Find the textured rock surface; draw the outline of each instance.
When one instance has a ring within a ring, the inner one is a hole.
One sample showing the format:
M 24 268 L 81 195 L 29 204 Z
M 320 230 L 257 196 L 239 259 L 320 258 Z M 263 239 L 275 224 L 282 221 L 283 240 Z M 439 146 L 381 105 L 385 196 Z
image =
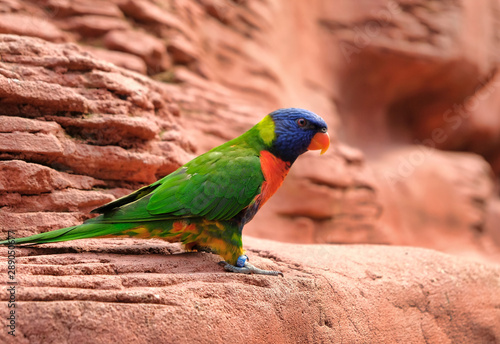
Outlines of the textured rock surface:
M 480 259 L 480 255 L 498 263 L 500 258 L 495 238 L 497 230 L 488 228 L 487 222 L 493 211 L 491 207 L 495 202 L 494 184 L 491 175 L 491 167 L 478 155 L 450 152 L 439 152 L 422 146 L 402 148 L 384 156 L 378 165 L 374 166 L 374 177 L 379 188 L 379 200 L 387 206 L 380 219 L 383 225 L 379 228 L 387 243 L 431 247 L 447 252 L 460 254 Z M 396 233 L 390 229 L 399 228 Z
M 76 223 L 86 216 L 93 207 L 111 200 L 172 171 L 189 158 L 194 151 L 193 145 L 183 134 L 176 117 L 178 113 L 167 92 L 160 83 L 94 58 L 74 45 L 53 45 L 38 39 L 8 35 L 0 37 L 0 95 L 1 99 L 0 134 L 0 161 L 1 216 L 11 220 L 2 226 L 2 230 L 18 228 L 24 232 L 48 227 L 42 220 L 34 228 L 28 219 L 37 211 L 52 211 L 51 217 L 60 217 L 65 224 L 69 215 L 59 212 L 72 212 Z
M 499 104 L 498 56 L 500 27 L 497 17 L 500 6 L 499 1 L 480 1 L 473 4 L 467 1 L 418 1 L 373 1 L 361 7 L 356 5 L 344 6 L 341 11 L 325 11 L 321 22 L 331 36 L 331 40 L 337 42 L 343 62 L 339 64 L 339 109 L 349 142 L 361 147 L 368 151 L 379 151 L 383 143 L 390 145 L 401 142 L 422 144 L 437 148 L 475 152 L 484 156 L 492 164 L 497 177 L 500 173 L 498 164 L 500 132 L 498 112 Z
M 285 278 L 237 275 L 223 272 L 215 255 L 199 253 L 179 253 L 179 246 L 154 241 L 110 240 L 89 240 L 55 244 L 36 249 L 18 249 L 17 269 L 19 285 L 17 291 L 18 343 L 54 342 L 133 343 L 184 343 L 191 342 L 214 343 L 243 342 L 248 343 L 351 342 L 458 343 L 497 343 L 500 339 L 500 300 L 497 295 L 500 285 L 500 268 L 476 263 L 426 249 L 362 245 L 352 246 L 283 244 L 247 238 L 248 250 L 256 264 L 285 272 Z M 0 315 L 6 319 L 7 307 L 0 307 Z M 0 331 L 3 343 L 9 339 L 4 331 Z M 0 300 L 6 303 L 6 295 L 2 292 Z M 0 272 L 5 275 L 6 265 L 2 265 Z

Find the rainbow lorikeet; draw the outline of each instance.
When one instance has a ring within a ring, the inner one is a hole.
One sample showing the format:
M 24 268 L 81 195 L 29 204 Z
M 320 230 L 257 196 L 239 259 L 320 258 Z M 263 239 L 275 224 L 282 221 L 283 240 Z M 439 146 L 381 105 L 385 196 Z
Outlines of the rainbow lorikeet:
M 265 117 L 247 132 L 195 158 L 165 177 L 126 196 L 115 200 L 92 211 L 101 215 L 86 221 L 80 225 L 15 239 L 15 244 L 37 244 L 98 237 L 102 238 L 117 237 L 157 238 L 172 242 L 182 242 L 187 249 L 210 251 L 223 257 L 226 261 L 222 263 L 227 271 L 273 275 L 283 275 L 279 272 L 262 270 L 249 263 L 242 247 L 242 229 L 281 185 L 291 166 L 298 156 L 309 150 L 320 150 L 323 154 L 328 148 L 330 142 L 325 121 L 310 111 L 294 108 L 276 110 Z M 7 244 L 7 240 L 0 243 Z

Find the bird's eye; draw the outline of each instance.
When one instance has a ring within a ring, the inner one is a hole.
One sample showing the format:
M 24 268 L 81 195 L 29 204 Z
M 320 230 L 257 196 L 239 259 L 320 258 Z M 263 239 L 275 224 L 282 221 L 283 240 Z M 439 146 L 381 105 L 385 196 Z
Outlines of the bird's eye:
M 303 118 L 300 118 L 296 121 L 298 126 L 301 127 L 305 127 L 308 123 L 308 121 L 307 120 Z

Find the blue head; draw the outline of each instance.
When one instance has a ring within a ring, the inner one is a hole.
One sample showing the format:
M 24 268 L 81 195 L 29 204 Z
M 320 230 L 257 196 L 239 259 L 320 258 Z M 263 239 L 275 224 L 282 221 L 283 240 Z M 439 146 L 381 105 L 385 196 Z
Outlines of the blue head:
M 286 108 L 277 110 L 271 113 L 258 124 L 262 138 L 270 144 L 270 152 L 281 159 L 288 162 L 293 163 L 298 156 L 309 150 L 321 149 L 322 154 L 328 149 L 329 143 L 329 137 L 327 131 L 327 124 L 321 117 L 307 110 L 296 108 Z

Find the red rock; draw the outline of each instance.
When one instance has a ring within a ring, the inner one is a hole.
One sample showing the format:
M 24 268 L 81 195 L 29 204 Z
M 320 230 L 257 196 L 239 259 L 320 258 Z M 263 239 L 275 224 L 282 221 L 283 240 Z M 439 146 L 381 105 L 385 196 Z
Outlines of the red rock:
M 116 4 L 112 2 L 103 0 L 44 0 L 40 1 L 46 8 L 50 9 L 53 14 L 57 17 L 64 17 L 78 15 L 96 15 L 114 17 L 123 17 L 122 13 Z
M 188 64 L 199 60 L 199 54 L 194 47 L 184 36 L 178 35 L 170 38 L 168 44 L 167 49 L 174 63 L 183 64 Z
M 485 221 L 485 235 L 489 235 L 493 242 L 493 247 L 488 247 L 493 250 L 495 250 L 494 247 L 500 245 L 500 230 L 497 223 L 500 223 L 500 201 L 497 199 L 493 199 L 495 200 L 489 202 L 487 208 L 487 213 Z
M 113 63 L 117 66 L 121 67 L 144 74 L 147 72 L 147 67 L 144 60 L 134 55 L 122 52 L 116 51 L 110 51 L 108 50 L 89 47 L 85 47 L 86 50 L 91 52 L 95 56 L 100 59 Z
M 172 125 L 172 117 L 163 112 L 169 99 L 160 85 L 142 76 L 96 60 L 75 47 L 64 45 L 48 49 L 46 43 L 32 39 L 20 39 L 13 36 L 5 36 L 0 42 L 0 50 L 6 53 L 1 57 L 20 66 L 14 70 L 5 69 L 9 78 L 0 78 L 4 83 L 0 90 L 5 106 L 2 110 L 9 114 L 37 116 L 61 123 L 66 127 L 55 132 L 57 136 L 45 134 L 42 129 L 39 133 L 37 127 L 43 128 L 48 123 L 31 120 L 7 120 L 0 145 L 9 158 L 22 159 L 28 157 L 31 161 L 58 167 L 84 174 L 88 173 L 99 178 L 128 182 L 146 182 L 155 180 L 157 173 L 166 174 L 176 169 L 181 162 L 182 149 L 170 151 L 180 155 L 166 158 L 136 151 L 131 152 L 118 147 L 93 147 L 74 142 L 63 134 L 73 134 L 91 144 L 118 144 L 128 148 L 136 148 L 155 138 L 160 130 L 178 131 Z M 27 133 L 13 132 L 28 124 L 33 128 Z M 183 147 L 191 148 L 180 135 L 170 142 L 182 142 Z M 8 107 L 17 102 L 24 104 L 28 111 L 21 107 Z M 21 59 L 16 52 L 23 49 L 28 52 Z M 85 113 L 92 110 L 92 116 L 81 117 L 78 112 Z M 27 67 L 33 64 L 38 65 L 34 72 Z M 66 118 L 62 115 L 69 112 L 74 113 Z M 110 116 L 106 114 L 119 114 L 119 116 Z M 6 63 L 3 68 L 11 68 Z M 159 155 L 165 154 L 157 149 Z M 75 73 L 75 67 L 80 71 Z M 32 105 L 36 110 L 30 110 Z
M 120 31 L 114 30 L 105 35 L 104 40 L 105 46 L 109 49 L 116 50 L 129 53 L 143 58 L 148 67 L 149 73 L 157 73 L 165 70 L 169 68 L 170 62 L 163 42 L 153 36 L 143 32 L 130 30 L 126 31 Z
M 460 103 L 454 104 L 446 114 L 446 123 L 440 128 L 429 130 L 424 138 L 428 145 L 434 145 L 438 148 L 452 150 L 462 150 L 465 146 L 467 150 L 480 154 L 486 158 L 491 164 L 496 175 L 500 175 L 500 164 L 498 164 L 500 153 L 497 148 L 500 147 L 500 118 L 496 115 L 500 105 L 499 97 L 500 95 L 500 74 L 491 72 L 491 74 L 477 80 L 478 84 L 471 95 L 463 99 Z M 444 132 L 443 139 L 437 140 L 432 138 L 433 130 L 436 135 L 436 131 L 440 129 Z M 435 121 L 441 122 L 443 119 L 435 115 Z
M 484 156 L 491 162 L 498 143 L 495 134 L 499 132 L 497 117 L 486 113 L 498 107 L 498 98 L 492 95 L 498 88 L 496 66 L 493 29 L 495 20 L 491 15 L 493 3 L 484 3 L 473 7 L 464 0 L 452 4 L 420 2 L 427 5 L 388 3 L 381 1 L 374 1 L 365 7 L 346 6 L 342 11 L 335 11 L 332 4 L 324 10 L 323 20 L 340 49 L 339 74 L 339 97 L 343 100 L 339 108 L 345 127 L 344 132 L 350 143 L 375 152 L 381 144 L 420 143 L 444 149 L 473 151 Z M 474 107 L 473 112 L 465 108 Z M 363 94 L 363 101 L 358 97 Z
M 24 196 L 12 199 L 8 202 L 5 202 L 1 205 L 9 208 L 6 209 L 15 209 L 16 212 L 42 212 L 48 209 L 57 212 L 80 212 L 87 213 L 101 205 L 109 202 L 115 199 L 112 195 L 106 194 L 100 191 L 85 191 L 73 189 L 64 189 L 66 190 L 54 191 L 40 195 L 32 196 Z
M 146 95 L 151 92 L 149 85 L 140 82 L 141 80 L 132 78 L 130 75 L 125 75 L 119 72 L 103 71 L 94 71 L 91 73 L 86 74 L 86 86 L 90 86 L 98 88 L 102 88 L 113 92 L 120 95 L 129 97 L 131 101 L 135 101 L 135 104 L 145 109 L 153 109 L 154 107 L 151 100 L 143 100 L 142 98 Z
M 3 13 L 14 12 L 18 11 L 22 9 L 22 5 L 16 0 L 4 0 L 0 5 L 1 12 Z
M 117 18 L 97 15 L 84 15 L 82 16 L 76 16 L 67 18 L 59 23 L 59 27 L 64 30 L 75 32 L 85 37 L 98 37 L 103 35 L 112 30 L 123 30 L 130 29 L 130 25 L 121 18 Z
M 92 187 L 102 185 L 102 182 L 87 176 L 70 175 L 66 173 L 59 172 L 48 167 L 18 160 L 13 160 L 9 161 L 0 161 L 0 192 L 16 192 L 27 195 L 32 194 L 37 194 L 49 192 L 54 190 L 63 189 L 70 187 L 82 189 L 91 189 Z
M 4 133 L 7 132 L 15 132 L 17 131 L 33 133 L 55 134 L 61 131 L 61 127 L 57 123 L 53 122 L 48 122 L 17 117 L 9 116 L 0 116 L 0 132 Z
M 155 123 L 148 119 L 139 117 L 129 117 L 116 115 L 114 116 L 108 116 L 85 118 L 86 119 L 64 117 L 54 118 L 55 121 L 62 125 L 69 134 L 73 136 L 77 136 L 86 140 L 86 142 L 101 145 L 110 145 L 129 146 L 134 144 L 138 140 L 149 140 L 154 139 L 159 130 Z
M 67 40 L 66 35 L 53 24 L 49 21 L 34 16 L 16 13 L 0 13 L 0 33 L 5 34 L 13 34 L 27 36 L 38 37 L 49 41 L 58 42 L 63 42 Z
M 227 3 L 223 1 L 213 0 L 203 0 L 199 2 L 203 5 L 206 12 L 210 15 L 218 20 L 222 23 L 226 25 L 234 24 L 235 16 L 230 14 L 234 14 L 234 10 L 235 4 Z
M 167 27 L 192 36 L 191 30 L 187 24 L 180 20 L 178 18 L 175 14 L 169 12 L 146 0 L 128 0 L 120 3 L 119 5 L 122 11 L 127 15 L 139 21 L 149 23 L 153 22 Z
M 14 35 L 0 35 L 0 50 L 2 54 L 3 67 L 6 68 L 9 75 L 17 75 L 22 76 L 23 81 L 32 79 L 35 76 L 54 83 L 55 75 L 61 80 L 61 74 L 68 71 L 77 71 L 81 72 L 94 69 L 103 70 L 110 70 L 109 64 L 92 58 L 87 54 L 82 53 L 83 49 L 74 44 L 49 45 L 46 41 L 40 39 L 28 37 L 22 37 Z M 19 64 L 20 69 L 13 70 L 12 65 L 7 64 Z M 43 71 L 33 67 L 34 66 L 46 68 Z M 56 85 L 47 85 L 46 88 L 49 88 Z M 39 81 L 37 78 L 31 81 Z M 51 75 L 52 79 L 46 76 Z
M 0 152 L 5 152 L 17 154 L 40 154 L 57 156 L 62 155 L 63 149 L 58 139 L 53 134 L 39 134 L 21 133 L 17 132 L 15 133 L 0 133 Z
M 16 304 L 20 310 L 16 319 L 16 337 L 26 338 L 25 343 L 41 337 L 50 342 L 63 335 L 68 341 L 84 341 L 89 339 L 99 344 L 112 340 L 124 343 L 171 342 L 199 342 L 224 343 L 235 341 L 248 343 L 335 342 L 340 339 L 347 342 L 376 342 L 383 338 L 406 343 L 445 342 L 496 342 L 500 337 L 498 308 L 500 269 L 496 266 L 482 265 L 433 251 L 415 248 L 372 246 L 290 245 L 245 238 L 253 262 L 262 267 L 284 270 L 285 278 L 229 274 L 217 265 L 218 257 L 202 253 L 180 253 L 177 245 L 156 241 L 110 240 L 90 240 L 53 244 L 38 248 L 17 248 L 16 276 L 19 283 Z M 7 317 L 8 308 L 0 308 L 1 317 Z M 8 335 L 4 330 L 0 337 L 4 342 Z M 2 302 L 7 302 L 7 295 L 1 295 Z M 123 326 L 122 318 L 127 318 L 127 326 Z M 166 326 L 165 319 L 175 319 Z M 3 256 L 7 248 L 1 248 Z
M 480 157 L 472 154 L 442 152 L 423 148 L 407 148 L 389 153 L 375 170 L 380 200 L 384 207 L 381 219 L 382 225 L 377 229 L 382 233 L 386 233 L 387 243 L 430 247 L 452 253 L 457 252 L 480 259 L 495 260 L 496 253 L 491 250 L 487 253 L 482 247 L 490 246 L 492 238 L 485 230 L 488 207 L 493 195 L 493 180 L 490 166 Z M 395 227 L 401 228 L 397 233 L 388 230 Z M 484 253 L 483 259 L 475 251 Z
M 36 233 L 48 231 L 52 228 L 59 228 L 72 226 L 80 223 L 89 216 L 84 216 L 80 213 L 72 213 L 64 212 L 60 213 L 50 212 L 40 212 L 14 213 L 0 209 L 0 230 L 4 233 L 3 238 L 7 237 L 7 231 L 12 231 L 12 235 L 19 237 L 30 235 Z M 17 227 L 19 230 L 15 230 Z
M 0 97 L 2 97 L 2 103 L 8 104 L 11 103 L 27 103 L 43 107 L 57 105 L 67 111 L 87 112 L 88 104 L 87 100 L 69 88 L 64 88 L 59 85 L 33 81 L 24 81 L 16 79 L 11 79 L 0 76 Z
M 110 146 L 93 146 L 80 144 L 76 144 L 70 141 L 65 141 L 63 156 L 57 158 L 58 163 L 70 169 L 75 173 L 87 175 L 101 179 L 137 182 L 150 183 L 156 180 L 155 174 L 160 166 L 164 164 L 164 158 L 146 153 L 138 153 L 128 151 L 120 147 Z

